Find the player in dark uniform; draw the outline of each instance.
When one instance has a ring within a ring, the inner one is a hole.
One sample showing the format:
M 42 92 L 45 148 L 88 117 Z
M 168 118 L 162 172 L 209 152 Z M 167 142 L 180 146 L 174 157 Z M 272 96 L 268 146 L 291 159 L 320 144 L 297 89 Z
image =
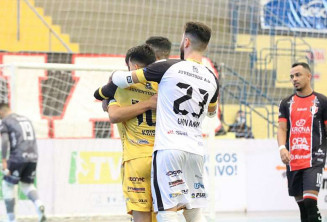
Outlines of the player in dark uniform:
M 161 36 L 152 36 L 148 38 L 145 43 L 151 47 L 154 50 L 157 62 L 158 61 L 168 59 L 170 54 L 171 48 L 171 43 L 168 38 Z
M 310 81 L 312 76 L 309 65 L 305 63 L 294 63 L 290 72 L 291 80 L 295 88 L 296 93 L 287 97 L 281 101 L 279 111 L 278 144 L 282 161 L 287 165 L 287 174 L 289 195 L 295 197 L 300 209 L 302 222 L 313 222 L 322 221 L 317 205 L 317 200 L 319 191 L 322 181 L 322 175 L 326 157 L 326 142 L 327 120 L 327 97 L 314 91 L 311 86 Z
M 35 179 L 38 155 L 35 134 L 31 121 L 25 117 L 13 113 L 7 104 L 1 102 L 0 107 L 0 116 L 2 120 L 0 125 L 2 156 L 2 170 L 4 175 L 2 184 L 3 190 L 2 190 L 6 207 L 8 219 L 11 222 L 16 221 L 14 211 L 15 201 L 14 186 L 20 182 L 22 192 L 35 204 L 39 217 L 39 221 L 43 222 L 47 220 L 44 214 L 44 205 L 39 199 L 37 191 L 33 184 Z M 10 146 L 10 151 L 8 161 L 7 158 L 7 151 Z

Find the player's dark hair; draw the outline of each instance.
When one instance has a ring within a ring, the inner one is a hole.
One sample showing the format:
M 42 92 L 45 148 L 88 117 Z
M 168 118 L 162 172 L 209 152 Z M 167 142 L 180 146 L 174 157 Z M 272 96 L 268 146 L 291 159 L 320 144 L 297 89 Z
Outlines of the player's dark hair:
M 154 51 L 157 58 L 160 59 L 168 59 L 170 54 L 171 48 L 172 43 L 170 42 L 168 38 L 161 36 L 152 36 L 147 39 L 145 43 L 151 47 Z
M 7 108 L 9 108 L 9 104 L 7 103 L 2 103 L 4 102 L 0 103 L 0 109 Z
M 129 49 L 126 54 L 125 61 L 127 65 L 129 60 L 130 61 L 137 64 L 145 67 L 152 63 L 156 61 L 156 59 L 155 54 L 153 50 L 149 45 L 143 44 Z
M 292 68 L 293 68 L 300 65 L 301 66 L 305 69 L 309 71 L 311 74 L 311 70 L 308 64 L 304 62 L 296 62 L 298 63 L 294 63 L 292 66 Z
M 200 22 L 188 22 L 185 24 L 184 31 L 185 35 L 191 36 L 191 42 L 193 46 L 194 49 L 200 51 L 204 51 L 206 48 L 208 44 L 211 37 L 211 29 L 206 25 Z M 192 41 L 193 39 L 193 43 Z

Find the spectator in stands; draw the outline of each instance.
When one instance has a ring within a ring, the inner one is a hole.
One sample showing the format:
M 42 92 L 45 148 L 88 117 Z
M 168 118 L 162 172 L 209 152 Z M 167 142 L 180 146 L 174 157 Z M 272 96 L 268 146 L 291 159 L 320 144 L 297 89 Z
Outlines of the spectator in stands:
M 226 135 L 227 132 L 226 131 L 224 128 L 222 121 L 223 119 L 223 114 L 221 113 L 221 109 L 219 105 L 218 107 L 218 115 L 217 113 L 218 117 L 218 126 L 215 130 L 215 136 L 219 136 Z M 218 98 L 219 100 L 219 97 Z
M 246 125 L 246 119 L 245 112 L 241 110 L 240 109 L 237 113 L 235 121 L 232 125 L 229 126 L 228 132 L 233 132 L 236 134 L 236 138 L 242 138 L 253 139 L 254 137 L 250 127 Z

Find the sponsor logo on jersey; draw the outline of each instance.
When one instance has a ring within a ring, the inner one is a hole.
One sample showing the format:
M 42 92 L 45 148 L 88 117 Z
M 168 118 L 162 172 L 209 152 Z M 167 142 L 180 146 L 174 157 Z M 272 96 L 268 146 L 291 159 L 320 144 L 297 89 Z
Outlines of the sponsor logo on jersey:
M 145 188 L 141 188 L 131 187 L 128 186 L 127 188 L 128 192 L 141 193 L 145 193 Z
M 186 190 L 182 190 L 180 191 L 184 194 L 188 194 L 188 190 L 189 191 L 187 188 Z
M 147 82 L 146 81 L 145 88 L 151 90 L 152 88 L 152 87 L 151 83 Z
M 193 67 L 193 72 L 198 73 L 198 68 L 194 66 Z
M 155 136 L 155 130 L 142 130 L 142 135 L 151 136 Z
M 174 131 L 173 130 L 169 130 L 168 129 L 167 134 L 174 134 Z
M 140 139 L 142 140 L 138 140 L 137 143 L 142 145 L 143 144 L 149 144 L 149 141 L 144 139 Z
M 291 127 L 291 133 L 294 134 L 302 134 L 302 133 L 306 134 L 310 134 L 311 132 L 311 131 L 310 127 L 306 126 L 308 127 L 302 126 L 297 127 L 299 126 L 293 126 L 295 127 Z
M 315 155 L 318 156 L 324 156 L 325 154 L 321 148 L 320 147 L 316 153 L 315 151 Z
M 298 113 L 299 112 L 303 111 L 307 111 L 307 110 L 306 106 L 305 108 L 297 108 Z
M 165 174 L 168 176 L 174 177 L 177 176 L 183 172 L 181 170 L 177 170 L 175 171 L 169 171 Z
M 204 185 L 200 183 L 194 183 L 194 188 L 196 189 L 200 189 L 200 188 L 204 189 Z
M 169 182 L 169 186 L 172 187 L 178 186 L 179 185 L 184 184 L 184 182 L 181 178 L 180 180 L 176 180 L 176 181 Z
M 156 94 L 156 93 L 148 91 L 142 90 L 137 88 L 131 87 L 127 88 L 131 91 L 138 93 L 142 93 L 143 94 L 152 96 Z
M 147 199 L 138 199 L 138 202 L 142 204 L 146 204 L 148 202 Z
M 305 125 L 306 121 L 305 119 L 300 119 L 296 121 L 296 126 L 301 127 Z
M 169 196 L 170 198 L 174 198 L 182 195 L 182 193 L 180 192 L 176 193 L 170 193 Z
M 133 182 L 144 182 L 145 180 L 145 178 L 143 177 L 129 177 L 128 179 Z
M 176 130 L 176 134 L 179 135 L 188 136 L 188 133 L 186 132 Z
M 194 198 L 206 198 L 206 193 L 192 193 L 191 197 Z
M 309 150 L 309 146 L 306 138 L 304 137 L 296 137 L 298 138 L 293 138 L 292 141 L 292 150 L 299 150 L 297 149 Z
M 37 159 L 38 157 L 38 155 L 34 153 L 28 153 L 24 152 L 23 154 L 22 152 L 22 157 L 25 159 Z
M 204 176 L 195 175 L 196 178 L 202 179 L 203 177 Z
M 302 159 L 310 159 L 311 158 L 311 154 L 303 155 L 293 155 L 292 153 L 291 158 L 291 160 Z
M 174 198 L 180 196 L 184 194 L 188 194 L 188 189 L 184 190 L 181 190 L 181 192 L 171 193 L 169 195 L 170 198 Z

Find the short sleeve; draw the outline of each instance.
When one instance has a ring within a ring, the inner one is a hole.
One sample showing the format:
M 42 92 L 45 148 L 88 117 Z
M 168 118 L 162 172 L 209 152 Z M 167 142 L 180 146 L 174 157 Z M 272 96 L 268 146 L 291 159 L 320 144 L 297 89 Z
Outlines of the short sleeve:
M 215 92 L 214 95 L 210 101 L 209 106 L 209 107 L 213 107 L 217 105 L 218 98 L 219 94 L 219 83 L 217 78 L 215 75 L 215 79 L 217 87 Z
M 109 100 L 113 99 L 116 91 L 118 87 L 112 82 L 111 82 L 106 85 L 102 87 L 101 87 L 95 91 L 94 96 L 96 99 L 101 100 L 107 99 Z
M 279 112 L 278 119 L 279 117 L 279 122 L 287 122 L 288 116 L 287 108 L 286 104 L 287 104 L 285 100 L 281 100 L 279 107 Z

